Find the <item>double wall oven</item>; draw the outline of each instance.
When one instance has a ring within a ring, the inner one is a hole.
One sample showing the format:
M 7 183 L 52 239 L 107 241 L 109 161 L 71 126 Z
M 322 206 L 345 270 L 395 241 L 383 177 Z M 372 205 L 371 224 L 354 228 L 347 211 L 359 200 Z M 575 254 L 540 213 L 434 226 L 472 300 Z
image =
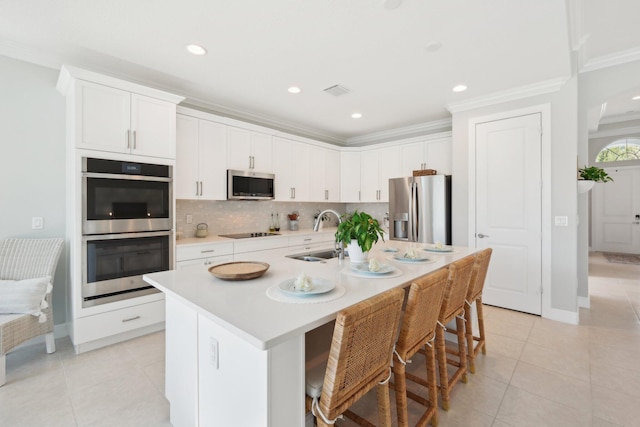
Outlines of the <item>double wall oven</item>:
M 82 290 L 83 308 L 159 292 L 141 279 L 143 274 L 171 269 L 173 264 L 173 229 L 172 166 L 101 159 L 85 157 L 82 161 Z

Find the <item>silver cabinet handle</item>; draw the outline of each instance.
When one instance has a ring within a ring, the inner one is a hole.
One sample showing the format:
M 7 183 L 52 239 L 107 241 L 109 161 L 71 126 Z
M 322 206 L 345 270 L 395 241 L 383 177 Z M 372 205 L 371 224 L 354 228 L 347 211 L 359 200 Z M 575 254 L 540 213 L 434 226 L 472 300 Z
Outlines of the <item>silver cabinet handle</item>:
M 123 323 L 131 321 L 140 319 L 141 318 L 139 315 L 131 318 L 126 319 L 122 319 L 122 321 Z
M 203 194 L 203 183 L 204 182 L 200 181 L 200 194 L 198 195 L 202 196 Z
M 199 181 L 196 181 L 196 194 L 194 195 L 198 196 L 199 194 Z
M 489 238 L 490 236 L 480 233 L 478 233 L 477 236 L 479 238 Z
M 126 132 L 126 141 L 127 145 L 126 148 L 129 149 L 130 149 L 130 144 L 131 132 L 132 131 L 128 130 Z
M 310 238 L 306 238 L 302 241 L 311 241 L 314 239 Z
M 325 190 L 325 200 L 328 200 L 329 196 L 329 190 Z
M 216 251 L 212 249 L 210 250 L 202 250 L 201 253 L 212 253 Z
M 133 133 L 133 149 L 136 149 L 137 135 L 137 131 L 134 130 Z

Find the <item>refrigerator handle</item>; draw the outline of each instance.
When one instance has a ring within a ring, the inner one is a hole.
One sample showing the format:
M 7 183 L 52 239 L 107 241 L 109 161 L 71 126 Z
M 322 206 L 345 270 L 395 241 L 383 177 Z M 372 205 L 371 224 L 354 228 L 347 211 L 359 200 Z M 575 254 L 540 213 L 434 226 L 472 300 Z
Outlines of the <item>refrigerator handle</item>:
M 417 213 L 417 183 L 413 182 L 411 184 L 411 196 L 410 203 L 409 222 L 411 229 L 410 241 L 414 241 L 414 242 L 418 241 Z

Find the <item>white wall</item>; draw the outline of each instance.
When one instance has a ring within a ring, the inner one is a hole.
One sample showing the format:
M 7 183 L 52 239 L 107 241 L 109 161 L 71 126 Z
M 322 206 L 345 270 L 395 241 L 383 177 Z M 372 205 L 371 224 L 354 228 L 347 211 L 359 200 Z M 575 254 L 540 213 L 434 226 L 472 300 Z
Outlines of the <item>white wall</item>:
M 0 150 L 0 238 L 11 237 L 65 237 L 65 99 L 55 89 L 58 73 L 54 70 L 0 56 Z M 55 275 L 53 294 L 54 324 L 66 324 L 66 311 L 68 282 L 67 261 L 68 248 L 66 244 Z M 31 217 L 44 217 L 44 226 L 43 230 L 31 230 Z
M 453 215 L 453 243 L 461 245 L 468 245 L 468 227 L 469 219 L 468 192 L 469 168 L 468 161 L 469 145 L 473 142 L 468 140 L 469 130 L 468 121 L 474 118 L 545 104 L 551 104 L 551 128 L 543 131 L 551 133 L 551 159 L 542 159 L 549 165 L 551 172 L 551 182 L 543 184 L 543 191 L 550 191 L 550 209 L 542 213 L 544 222 L 553 223 L 553 216 L 567 216 L 569 220 L 569 227 L 552 227 L 550 236 L 546 236 L 551 240 L 550 253 L 543 252 L 543 258 L 550 259 L 550 300 L 551 308 L 558 311 L 554 317 L 560 320 L 571 318 L 577 311 L 577 193 L 576 189 L 577 129 L 577 78 L 572 78 L 557 92 L 457 113 L 453 115 L 453 153 L 452 157 L 453 193 L 452 207 Z

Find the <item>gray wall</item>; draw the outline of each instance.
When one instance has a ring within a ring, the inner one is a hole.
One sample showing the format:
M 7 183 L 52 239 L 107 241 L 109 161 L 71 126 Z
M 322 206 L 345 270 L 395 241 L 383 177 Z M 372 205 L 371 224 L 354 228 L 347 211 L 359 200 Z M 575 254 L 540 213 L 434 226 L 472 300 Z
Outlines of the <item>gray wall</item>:
M 65 179 L 65 99 L 55 88 L 58 72 L 54 70 L 0 56 L 0 128 L 2 132 L 0 166 L 0 238 L 11 237 L 66 237 L 65 214 L 66 210 Z M 68 286 L 68 248 L 66 244 L 55 275 L 53 294 L 54 324 L 65 324 Z M 31 217 L 44 217 L 44 228 L 40 230 L 31 230 Z
M 551 183 L 543 183 L 543 188 L 551 192 L 551 209 L 542 213 L 544 223 L 553 223 L 553 216 L 567 216 L 569 220 L 569 227 L 551 227 L 551 253 L 543 253 L 543 258 L 550 258 L 551 308 L 572 312 L 577 312 L 577 275 L 576 271 L 577 259 L 577 192 L 576 188 L 577 128 L 577 79 L 572 78 L 557 92 L 457 113 L 453 115 L 453 155 L 452 174 L 455 178 L 453 182 L 452 210 L 453 214 L 453 243 L 460 245 L 468 245 L 469 221 L 468 181 L 469 177 L 469 145 L 473 143 L 469 138 L 469 119 L 544 104 L 551 104 L 551 158 L 542 160 L 548 162 L 551 169 Z

